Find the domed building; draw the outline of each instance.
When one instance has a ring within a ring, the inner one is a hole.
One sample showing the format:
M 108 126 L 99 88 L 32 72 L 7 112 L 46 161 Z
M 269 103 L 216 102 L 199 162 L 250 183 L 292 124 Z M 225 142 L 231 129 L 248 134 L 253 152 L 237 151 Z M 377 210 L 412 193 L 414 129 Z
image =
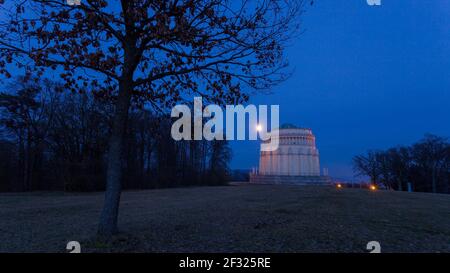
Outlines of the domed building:
M 275 184 L 328 184 L 331 180 L 326 176 L 321 176 L 320 172 L 319 153 L 315 143 L 315 137 L 310 129 L 297 127 L 291 124 L 284 124 L 278 129 L 274 130 L 271 134 L 271 142 L 277 136 L 279 145 L 275 151 L 263 151 L 261 148 L 259 166 L 259 170 L 254 170 L 250 176 L 250 182 L 256 183 Z

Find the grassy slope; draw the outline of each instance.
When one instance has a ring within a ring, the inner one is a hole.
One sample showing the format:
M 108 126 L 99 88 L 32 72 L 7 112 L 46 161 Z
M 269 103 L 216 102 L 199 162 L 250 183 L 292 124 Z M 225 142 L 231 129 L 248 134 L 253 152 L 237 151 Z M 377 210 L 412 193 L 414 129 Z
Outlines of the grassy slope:
M 337 190 L 333 188 L 260 185 L 172 189 L 127 192 L 123 194 L 119 223 L 122 233 L 109 245 L 98 243 L 91 239 L 95 231 L 103 197 L 101 193 L 72 195 L 40 193 L 32 194 L 0 194 L 0 252 L 10 251 L 45 252 L 64 252 L 67 241 L 76 240 L 81 242 L 83 252 L 106 251 L 207 252 L 366 252 L 367 241 L 380 241 L 383 252 L 450 252 L 450 195 L 378 191 L 372 192 L 356 189 Z

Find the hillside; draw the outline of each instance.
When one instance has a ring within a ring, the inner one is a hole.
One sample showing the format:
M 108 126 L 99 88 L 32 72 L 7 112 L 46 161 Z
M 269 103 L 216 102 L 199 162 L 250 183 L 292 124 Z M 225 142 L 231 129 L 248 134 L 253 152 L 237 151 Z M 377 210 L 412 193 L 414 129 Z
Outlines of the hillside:
M 103 193 L 75 194 L 50 193 L 16 194 L 0 194 L 0 252 L 65 252 L 66 242 L 74 240 L 81 242 L 82 252 L 114 252 L 118 251 L 141 252 L 145 251 L 160 252 L 367 252 L 366 245 L 368 241 L 380 241 L 382 252 L 450 252 L 450 195 L 378 191 L 374 192 L 358 189 L 337 189 L 330 187 L 310 187 L 255 185 L 170 189 L 125 192 L 122 197 L 119 224 L 122 233 L 109 245 L 92 240 L 102 203 Z

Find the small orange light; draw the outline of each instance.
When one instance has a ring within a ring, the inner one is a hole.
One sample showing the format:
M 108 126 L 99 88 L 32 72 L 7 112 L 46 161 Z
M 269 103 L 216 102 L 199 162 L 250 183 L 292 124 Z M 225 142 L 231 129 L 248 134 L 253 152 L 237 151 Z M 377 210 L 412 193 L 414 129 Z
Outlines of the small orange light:
M 337 186 L 337 188 L 342 188 L 342 184 L 339 183 L 335 186 Z
M 377 189 L 375 185 L 371 185 L 370 188 L 373 192 L 374 191 Z

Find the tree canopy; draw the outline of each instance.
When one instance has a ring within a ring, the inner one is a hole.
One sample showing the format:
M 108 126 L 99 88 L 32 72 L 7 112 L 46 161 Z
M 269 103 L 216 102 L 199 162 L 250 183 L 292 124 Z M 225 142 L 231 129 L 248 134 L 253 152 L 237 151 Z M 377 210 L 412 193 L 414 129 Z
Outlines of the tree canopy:
M 48 68 L 54 70 L 65 82 L 66 87 L 75 92 L 86 87 L 106 95 L 113 95 L 117 92 L 120 81 L 126 81 L 136 98 L 144 99 L 153 103 L 162 102 L 170 106 L 187 94 L 196 94 L 217 102 L 238 102 L 249 98 L 242 85 L 256 89 L 265 89 L 282 80 L 287 76 L 285 68 L 287 63 L 283 56 L 283 50 L 286 43 L 299 26 L 298 16 L 302 11 L 302 1 L 282 0 L 247 0 L 237 1 L 209 0 L 154 0 L 109 2 L 102 0 L 91 0 L 81 1 L 81 5 L 70 5 L 63 1 L 27 0 L 23 1 L 12 1 L 2 4 L 3 19 L 0 26 L 0 72 L 9 77 L 12 65 L 30 75 L 43 75 Z

